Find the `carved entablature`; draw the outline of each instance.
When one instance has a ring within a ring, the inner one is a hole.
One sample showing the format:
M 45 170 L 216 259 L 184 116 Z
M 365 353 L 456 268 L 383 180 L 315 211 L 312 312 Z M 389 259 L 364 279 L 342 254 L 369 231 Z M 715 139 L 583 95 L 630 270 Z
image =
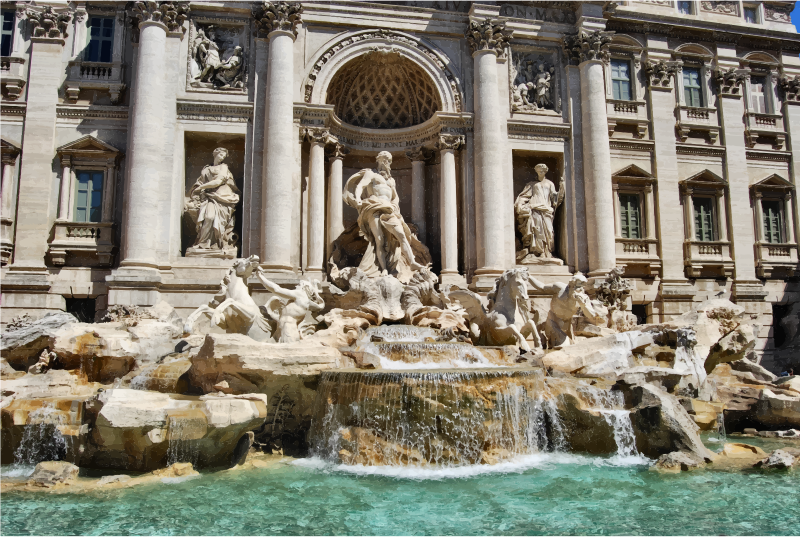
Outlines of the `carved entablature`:
M 577 65 L 586 61 L 594 60 L 609 61 L 609 46 L 612 40 L 613 32 L 602 31 L 598 30 L 593 32 L 588 33 L 582 31 L 576 34 L 563 36 L 563 48 L 566 56 L 571 63 Z
M 674 76 L 679 67 L 679 62 L 668 62 L 661 60 L 657 62 L 648 60 L 645 64 L 645 71 L 647 75 L 647 80 L 651 89 L 671 89 Z
M 784 91 L 785 101 L 792 102 L 800 102 L 800 75 L 793 76 L 795 77 L 784 76 L 780 79 L 780 88 Z
M 302 23 L 302 16 L 303 6 L 298 2 L 274 2 L 264 1 L 263 3 L 254 8 L 252 12 L 258 29 L 268 36 L 271 32 L 278 31 L 291 32 L 296 39 L 297 33 L 297 26 Z
M 138 41 L 138 28 L 141 23 L 147 21 L 159 22 L 165 25 L 169 32 L 176 32 L 181 31 L 185 33 L 183 26 L 190 12 L 189 2 L 160 1 L 162 2 L 150 1 L 134 1 L 130 9 L 130 14 L 134 31 L 133 34 L 134 41 Z
M 561 107 L 560 88 L 558 75 L 561 71 L 557 53 L 550 51 L 534 51 L 513 47 L 511 55 L 511 62 L 509 62 L 510 76 L 510 91 L 511 107 L 514 112 L 536 114 L 560 113 Z
M 481 21 L 470 20 L 469 25 L 465 33 L 465 37 L 473 54 L 478 51 L 487 50 L 493 51 L 499 56 L 503 55 L 506 47 L 510 39 L 513 35 L 513 30 L 507 29 L 504 21 L 488 18 Z
M 440 151 L 445 150 L 452 150 L 454 151 L 460 149 L 464 145 L 465 141 L 465 137 L 461 135 L 444 134 L 440 134 L 436 143 L 435 148 Z
M 41 9 L 28 9 L 26 13 L 31 30 L 32 37 L 37 38 L 53 39 L 62 41 L 68 37 L 67 31 L 69 24 L 72 19 L 72 15 L 68 9 L 55 11 L 51 6 L 46 6 Z
M 246 93 L 248 77 L 249 20 L 245 18 L 202 16 L 193 17 L 189 26 L 189 47 L 186 91 L 206 93 L 214 92 L 237 93 Z
M 764 16 L 767 21 L 770 21 L 786 23 L 791 23 L 791 14 L 795 7 L 795 2 L 764 2 Z
M 514 18 L 564 24 L 570 25 L 574 25 L 576 21 L 575 13 L 569 9 L 560 9 L 557 7 L 534 5 L 528 5 L 516 2 L 514 3 L 505 3 L 501 4 L 499 12 L 500 16 Z
M 704 1 L 706 0 L 700 2 L 702 11 L 733 16 L 739 16 L 739 2 L 730 0 L 722 1 Z
M 720 96 L 741 96 L 742 92 L 742 88 L 750 73 L 750 69 L 739 69 L 731 68 L 727 70 L 717 68 L 714 72 L 714 74 Z

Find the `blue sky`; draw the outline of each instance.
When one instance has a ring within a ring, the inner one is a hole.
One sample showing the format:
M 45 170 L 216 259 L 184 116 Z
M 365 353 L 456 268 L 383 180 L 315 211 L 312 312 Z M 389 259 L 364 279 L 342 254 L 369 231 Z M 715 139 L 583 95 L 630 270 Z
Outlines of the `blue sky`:
M 796 28 L 800 28 L 800 9 L 797 5 L 794 10 L 791 14 L 791 19 Z

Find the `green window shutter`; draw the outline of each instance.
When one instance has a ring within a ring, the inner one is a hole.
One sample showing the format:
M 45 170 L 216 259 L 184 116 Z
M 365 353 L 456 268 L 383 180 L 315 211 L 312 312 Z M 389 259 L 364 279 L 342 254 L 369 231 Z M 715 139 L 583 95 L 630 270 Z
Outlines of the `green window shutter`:
M 100 222 L 102 215 L 102 190 L 104 173 L 99 171 L 78 171 L 77 177 L 74 217 L 75 222 Z
M 621 234 L 623 238 L 636 239 L 642 238 L 640 200 L 639 196 L 635 194 L 620 194 L 620 200 L 621 222 Z
M 764 233 L 764 238 L 767 243 L 783 243 L 783 216 L 782 205 L 780 201 L 770 200 L 762 200 L 762 206 Z
M 693 198 L 695 225 L 695 239 L 698 241 L 715 241 L 714 226 L 714 221 L 713 200 L 710 198 Z

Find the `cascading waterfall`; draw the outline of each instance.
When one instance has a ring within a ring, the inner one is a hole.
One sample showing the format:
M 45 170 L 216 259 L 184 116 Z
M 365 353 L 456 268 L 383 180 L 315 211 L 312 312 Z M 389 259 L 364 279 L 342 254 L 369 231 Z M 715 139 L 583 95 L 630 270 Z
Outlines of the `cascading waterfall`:
M 28 415 L 28 425 L 25 426 L 21 441 L 14 453 L 14 464 L 20 466 L 33 466 L 42 461 L 61 460 L 65 457 L 69 447 L 67 439 L 58 428 L 67 424 L 67 418 L 65 414 L 57 409 L 54 403 L 48 402 Z
M 724 414 L 725 413 L 721 412 L 717 414 L 717 426 L 718 438 L 723 446 L 727 442 L 727 438 L 724 419 Z
M 497 462 L 525 454 L 564 449 L 566 445 L 561 422 L 554 402 L 546 398 L 542 372 L 533 370 L 494 369 L 490 370 L 384 371 L 328 371 L 322 373 L 312 422 L 310 442 L 312 454 L 326 460 L 339 460 L 348 464 L 421 466 L 438 468 Z
M 581 388 L 582 393 L 588 402 L 592 405 L 593 409 L 601 414 L 608 425 L 612 428 L 617 448 L 617 457 L 632 457 L 638 455 L 633 427 L 630 417 L 630 411 L 624 409 L 624 401 L 623 394 L 618 391 L 597 389 L 591 386 L 586 386 Z
M 187 420 L 174 416 L 170 416 L 168 420 L 168 444 L 167 457 L 168 465 L 180 462 L 190 462 L 196 468 L 198 464 L 199 452 L 199 448 L 196 441 L 189 438 L 187 427 Z

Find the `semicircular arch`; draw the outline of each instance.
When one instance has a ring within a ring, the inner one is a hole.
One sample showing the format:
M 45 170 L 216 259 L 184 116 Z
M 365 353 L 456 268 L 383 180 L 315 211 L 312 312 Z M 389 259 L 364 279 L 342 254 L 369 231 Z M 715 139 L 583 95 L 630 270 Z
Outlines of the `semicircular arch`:
M 303 81 L 303 89 L 304 101 L 309 104 L 325 105 L 327 101 L 327 92 L 336 73 L 353 59 L 371 52 L 395 53 L 416 64 L 431 80 L 439 99 L 442 112 L 459 113 L 463 111 L 463 94 L 459 75 L 450 64 L 448 57 L 431 43 L 406 33 L 389 30 L 377 30 L 373 29 L 345 33 L 338 36 L 327 43 L 315 54 Z

